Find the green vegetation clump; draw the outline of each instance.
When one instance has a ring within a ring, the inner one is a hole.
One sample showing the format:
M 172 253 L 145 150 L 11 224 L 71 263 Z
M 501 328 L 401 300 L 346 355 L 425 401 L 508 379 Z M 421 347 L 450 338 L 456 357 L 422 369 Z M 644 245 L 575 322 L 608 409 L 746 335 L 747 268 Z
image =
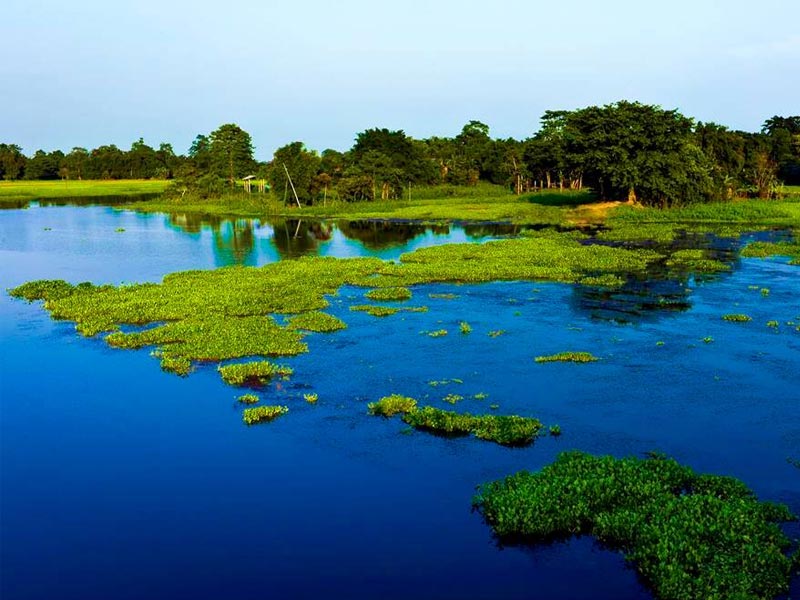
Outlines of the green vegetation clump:
M 565 362 L 588 363 L 600 360 L 589 352 L 575 352 L 570 351 L 544 356 L 537 356 L 534 361 L 538 363 L 559 362 Z
M 618 275 L 608 274 L 607 275 L 595 276 L 589 276 L 581 277 L 578 281 L 579 284 L 584 286 L 591 287 L 614 288 L 621 287 L 626 281 Z
M 699 249 L 684 249 L 673 252 L 666 261 L 666 266 L 693 271 L 699 273 L 717 273 L 731 270 L 730 266 L 717 260 L 709 259 L 705 250 Z
M 254 404 L 259 402 L 259 397 L 254 394 L 247 394 L 237 397 L 238 402 L 245 404 Z
M 280 365 L 276 365 L 267 361 L 258 361 L 260 362 L 239 363 L 217 367 L 220 373 L 222 378 L 228 385 L 241 386 L 247 385 L 256 386 L 264 385 L 276 376 L 286 377 L 292 374 L 293 370 L 289 367 Z
M 390 417 L 401 413 L 403 421 L 413 428 L 448 436 L 474 435 L 480 439 L 492 441 L 502 445 L 516 446 L 530 444 L 542 428 L 542 424 L 537 419 L 518 416 L 486 415 L 474 415 L 443 410 L 428 406 L 419 408 L 416 399 L 395 394 L 382 398 L 377 402 L 368 404 L 369 414 Z
M 468 322 L 463 321 L 459 323 L 459 327 L 462 334 L 468 334 L 472 332 L 472 328 Z
M 483 400 L 489 397 L 489 394 L 482 392 L 480 392 L 473 395 L 473 399 L 478 400 Z
M 402 301 L 410 299 L 412 295 L 411 291 L 407 288 L 403 287 L 386 287 L 372 290 L 366 293 L 365 296 L 369 299 L 377 301 Z
M 348 328 L 344 321 L 326 313 L 316 312 L 309 312 L 296 315 L 289 319 L 289 329 L 293 329 L 301 331 L 313 331 L 319 333 L 328 333 Z
M 457 436 L 473 434 L 480 439 L 495 442 L 502 445 L 519 446 L 530 444 L 538 434 L 543 425 L 537 419 L 511 415 L 482 415 L 474 416 L 468 413 L 458 413 L 427 406 L 406 413 L 403 417 L 403 421 L 416 429 L 422 430 L 449 436 Z
M 316 404 L 318 400 L 318 394 L 314 393 L 306 393 L 302 396 L 306 402 L 310 404 Z
M 561 435 L 561 429 L 559 425 L 558 424 L 554 424 L 549 427 L 549 431 L 550 435 L 556 437 Z
M 445 329 L 439 329 L 441 330 L 436 330 L 428 332 L 425 333 L 430 337 L 436 338 L 441 337 L 448 335 L 448 331 Z
M 492 338 L 496 338 L 501 336 L 505 334 L 507 332 L 504 330 L 493 330 L 488 332 L 488 336 Z
M 775 256 L 785 256 L 794 259 L 789 263 L 795 265 L 800 264 L 797 260 L 800 259 L 800 242 L 752 242 L 745 247 L 741 252 L 741 256 L 746 257 L 752 257 L 765 258 Z
M 295 330 L 318 332 L 332 332 L 344 329 L 346 328 L 346 324 L 338 318 L 326 313 L 316 311 L 304 313 L 291 317 L 288 322 L 289 328 Z
M 440 299 L 451 300 L 455 299 L 459 297 L 457 294 L 449 293 L 428 293 L 429 298 L 434 299 Z
M 774 329 L 778 329 L 779 327 L 779 322 L 776 320 L 771 320 L 766 323 L 767 327 Z
M 386 417 L 390 417 L 396 414 L 405 414 L 417 410 L 417 402 L 415 399 L 395 394 L 381 398 L 378 402 L 368 404 L 368 412 L 372 415 L 378 415 Z
M 464 397 L 460 395 L 450 393 L 452 394 L 447 394 L 443 399 L 444 402 L 454 405 L 458 402 L 463 401 Z
M 743 314 L 726 314 L 722 316 L 722 320 L 733 322 L 749 322 L 753 320 L 749 315 Z
M 400 312 L 401 308 L 369 305 L 354 305 L 349 307 L 351 311 L 364 312 L 372 316 L 379 317 L 383 317 L 393 315 Z
M 473 502 L 500 538 L 545 542 L 554 538 L 590 534 L 609 546 L 623 550 L 658 598 L 682 600 L 701 598 L 774 598 L 788 591 L 793 560 L 783 553 L 791 544 L 776 523 L 795 519 L 785 506 L 760 502 L 743 483 L 733 478 L 698 474 L 673 460 L 658 456 L 646 459 L 597 457 L 578 452 L 562 453 L 555 462 L 537 472 L 524 471 L 482 486 Z
M 160 365 L 162 370 L 182 376 L 186 376 L 191 372 L 192 368 L 191 361 L 184 357 L 178 356 L 178 358 L 167 353 L 160 353 Z
M 288 406 L 259 406 L 261 407 L 248 408 L 243 411 L 243 421 L 248 425 L 272 421 L 289 412 Z

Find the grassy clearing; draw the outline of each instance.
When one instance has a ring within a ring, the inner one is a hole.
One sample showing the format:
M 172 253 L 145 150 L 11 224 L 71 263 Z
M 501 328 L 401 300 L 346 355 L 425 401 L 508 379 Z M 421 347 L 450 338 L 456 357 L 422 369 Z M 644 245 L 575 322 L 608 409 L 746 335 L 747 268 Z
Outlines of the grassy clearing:
M 645 460 L 633 458 L 594 457 L 580 452 L 562 453 L 555 462 L 538 472 L 522 472 L 482 486 L 474 502 L 498 537 L 536 542 L 589 533 L 612 547 L 622 549 L 659 598 L 679 599 L 712 598 L 773 598 L 788 591 L 792 560 L 783 553 L 791 544 L 776 524 L 794 518 L 785 506 L 760 502 L 743 483 L 732 478 L 698 474 L 670 459 L 656 456 Z
M 635 225 L 652 225 L 650 235 L 655 235 L 655 224 L 677 224 L 690 225 L 692 230 L 703 230 L 695 226 L 700 224 L 713 225 L 741 225 L 745 229 L 752 229 L 754 225 L 795 227 L 800 220 L 800 198 L 793 197 L 782 200 L 758 200 L 754 199 L 691 205 L 679 208 L 663 209 L 622 206 L 612 211 L 606 223 L 612 230 L 621 226 L 630 228 Z
M 162 180 L 155 180 L 73 181 L 54 181 L 0 181 L 0 205 L 7 204 L 16 205 L 23 202 L 40 199 L 54 199 L 74 197 L 118 196 L 148 194 L 161 194 L 169 183 Z
M 261 407 L 248 408 L 243 411 L 243 421 L 248 425 L 266 422 L 270 422 L 287 413 L 289 410 L 287 406 L 259 406 Z
M 588 363 L 600 360 L 589 352 L 575 352 L 569 351 L 545 356 L 537 356 L 534 360 L 538 363 L 561 362 Z

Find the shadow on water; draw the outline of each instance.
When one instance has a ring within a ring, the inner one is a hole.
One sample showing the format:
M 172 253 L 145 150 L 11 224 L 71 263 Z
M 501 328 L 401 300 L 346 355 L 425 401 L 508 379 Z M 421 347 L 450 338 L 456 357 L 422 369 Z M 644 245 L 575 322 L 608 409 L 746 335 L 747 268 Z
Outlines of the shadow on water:
M 573 286 L 572 306 L 580 311 L 588 313 L 594 318 L 625 323 L 656 319 L 671 313 L 683 312 L 691 309 L 692 283 L 707 283 L 727 276 L 739 267 L 739 251 L 748 241 L 779 241 L 787 238 L 787 231 L 767 231 L 754 233 L 744 237 L 725 237 L 708 233 L 704 234 L 690 233 L 682 231 L 670 243 L 638 242 L 610 242 L 593 238 L 585 243 L 634 248 L 647 248 L 656 250 L 667 256 L 681 250 L 704 250 L 706 258 L 728 265 L 729 270 L 715 273 L 699 273 L 686 266 L 667 265 L 667 258 L 654 262 L 643 276 L 629 275 L 623 285 L 617 288 L 577 285 Z

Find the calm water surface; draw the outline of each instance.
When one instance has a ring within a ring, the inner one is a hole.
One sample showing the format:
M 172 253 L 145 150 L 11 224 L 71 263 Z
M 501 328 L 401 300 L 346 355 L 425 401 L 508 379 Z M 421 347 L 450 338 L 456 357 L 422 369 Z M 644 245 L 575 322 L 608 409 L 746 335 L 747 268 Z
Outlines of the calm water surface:
M 538 547 L 499 547 L 470 503 L 476 484 L 525 468 L 537 469 L 568 448 L 624 456 L 658 449 L 697 469 L 740 477 L 764 499 L 784 502 L 800 514 L 800 471 L 785 459 L 800 456 L 800 333 L 784 323 L 800 320 L 800 271 L 783 260 L 735 259 L 734 249 L 720 244 L 720 255 L 731 262 L 733 272 L 704 282 L 655 276 L 611 296 L 575 286 L 546 283 L 416 286 L 410 305 L 428 305 L 431 311 L 377 319 L 347 309 L 363 300 L 364 290 L 344 288 L 329 309 L 350 327 L 332 335 L 309 335 L 310 353 L 284 361 L 296 370 L 292 380 L 265 389 L 264 401 L 289 404 L 291 413 L 273 424 L 246 429 L 241 422 L 236 390 L 224 385 L 211 365 L 183 379 L 162 372 L 147 351 L 122 351 L 76 335 L 70 322 L 53 322 L 42 308 L 0 295 L 0 512 L 0 594 L 4 599 L 279 598 L 651 598 L 619 554 L 601 549 L 588 538 Z M 261 264 L 302 255 L 375 256 L 391 260 L 419 246 L 513 235 L 513 228 L 430 228 L 409 224 L 205 221 L 178 215 L 141 215 L 100 207 L 41 207 L 0 212 L 0 286 L 7 288 L 38 277 L 100 282 L 155 281 L 171 271 L 235 264 Z M 365 404 L 391 392 L 411 395 L 438 406 L 447 393 L 466 395 L 488 392 L 488 400 L 464 400 L 458 407 L 475 412 L 499 403 L 501 412 L 528 414 L 562 426 L 562 438 L 543 438 L 530 448 L 510 449 L 472 439 L 444 439 L 420 433 L 404 434 L 402 422 L 366 417 Z M 533 357 L 569 349 L 591 351 L 604 360 L 590 365 L 534 364 Z M 752 324 L 724 323 L 719 316 L 731 312 L 751 314 Z M 433 387 L 427 381 L 454 378 L 464 383 Z M 433 339 L 420 332 L 442 328 L 451 335 Z M 462 319 L 474 327 L 469 337 L 456 333 Z M 309 390 L 320 394 L 316 407 L 301 400 Z M 455 301 L 428 297 L 432 293 L 457 293 Z M 776 332 L 765 326 L 773 318 L 782 324 Z M 499 328 L 507 334 L 492 339 L 486 333 Z M 797 525 L 786 527 L 791 538 L 800 535 Z

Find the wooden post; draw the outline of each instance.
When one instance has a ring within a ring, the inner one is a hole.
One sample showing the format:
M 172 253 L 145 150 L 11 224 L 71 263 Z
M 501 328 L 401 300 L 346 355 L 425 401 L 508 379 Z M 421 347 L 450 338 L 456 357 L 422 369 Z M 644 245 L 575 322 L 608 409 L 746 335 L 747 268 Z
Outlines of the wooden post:
M 301 208 L 301 204 L 298 197 L 296 190 L 294 186 L 290 175 L 288 169 L 285 164 L 286 163 L 282 163 L 290 185 L 294 195 L 298 208 Z

